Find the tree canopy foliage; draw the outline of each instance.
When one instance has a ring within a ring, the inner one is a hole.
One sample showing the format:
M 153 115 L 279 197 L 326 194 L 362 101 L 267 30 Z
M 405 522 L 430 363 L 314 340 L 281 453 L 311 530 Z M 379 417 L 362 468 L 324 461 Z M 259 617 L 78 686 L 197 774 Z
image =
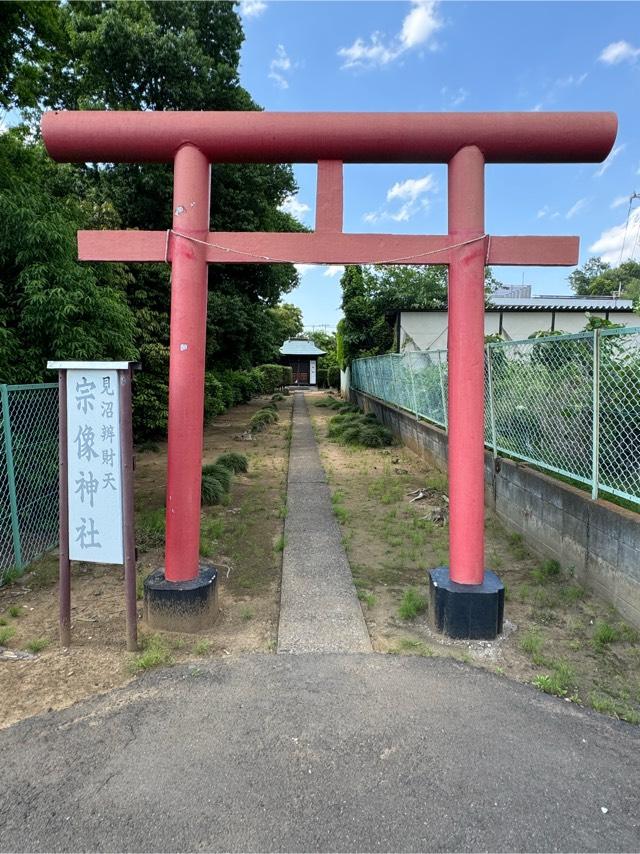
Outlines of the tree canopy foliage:
M 569 283 L 576 294 L 584 296 L 610 296 L 619 294 L 624 298 L 633 299 L 637 304 L 640 299 L 640 262 L 629 260 L 614 268 L 599 257 L 593 257 L 586 262 L 582 268 L 577 268 L 569 277 Z
M 166 359 L 161 356 L 169 341 L 170 269 L 164 264 L 77 264 L 75 232 L 81 228 L 164 230 L 171 224 L 173 175 L 171 164 L 102 164 L 56 165 L 48 159 L 38 139 L 38 120 L 43 109 L 216 110 L 256 110 L 260 108 L 241 85 L 238 71 L 243 34 L 234 3 L 188 0 L 181 3 L 119 0 L 79 2 L 5 2 L 0 25 L 0 99 L 5 107 L 20 107 L 28 125 L 0 137 L 0 187 L 5 207 L 0 233 L 0 266 L 2 326 L 0 344 L 0 381 L 32 381 L 45 378 L 46 358 L 134 358 L 141 353 L 144 367 L 166 388 Z M 282 340 L 301 326 L 301 318 L 279 301 L 299 283 L 293 264 L 209 266 L 206 368 L 244 368 L 275 360 Z M 291 166 L 264 164 L 214 164 L 212 169 L 211 228 L 217 230 L 299 231 L 303 227 L 280 206 L 296 189 Z

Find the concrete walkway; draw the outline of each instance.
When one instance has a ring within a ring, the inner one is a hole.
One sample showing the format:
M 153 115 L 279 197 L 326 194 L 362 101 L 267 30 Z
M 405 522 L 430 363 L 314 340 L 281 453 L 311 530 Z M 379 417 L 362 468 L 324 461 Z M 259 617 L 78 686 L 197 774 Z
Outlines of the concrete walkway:
M 353 583 L 350 567 L 341 540 L 341 533 L 332 509 L 331 497 L 309 416 L 304 394 L 296 391 L 294 398 L 292 442 L 290 452 L 280 615 L 278 638 L 278 653 L 339 652 L 371 652 L 371 643 Z

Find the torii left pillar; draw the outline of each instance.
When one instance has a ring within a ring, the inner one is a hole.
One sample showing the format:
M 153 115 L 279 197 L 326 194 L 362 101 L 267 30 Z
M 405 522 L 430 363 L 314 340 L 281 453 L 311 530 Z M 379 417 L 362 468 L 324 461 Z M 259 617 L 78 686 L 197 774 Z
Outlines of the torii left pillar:
M 166 541 L 165 568 L 151 574 L 145 581 L 145 619 L 152 628 L 192 632 L 210 626 L 217 614 L 217 574 L 215 568 L 199 563 L 199 525 L 194 524 L 193 512 L 200 504 L 203 442 L 205 358 L 208 284 L 208 268 L 205 244 L 209 229 L 211 169 L 208 159 L 197 147 L 187 144 L 177 150 L 174 161 L 173 210 L 173 229 L 190 238 L 178 241 L 172 248 L 169 381 L 167 494 L 166 499 Z

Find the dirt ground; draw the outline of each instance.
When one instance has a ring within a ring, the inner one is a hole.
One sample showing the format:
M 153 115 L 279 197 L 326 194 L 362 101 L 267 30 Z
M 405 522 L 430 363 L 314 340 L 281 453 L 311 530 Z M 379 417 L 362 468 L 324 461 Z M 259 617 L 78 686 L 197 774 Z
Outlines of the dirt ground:
M 277 634 L 286 479 L 290 437 L 291 399 L 278 402 L 280 420 L 250 441 L 238 440 L 253 413 L 270 398 L 260 398 L 221 414 L 205 430 L 203 462 L 212 462 L 225 450 L 245 453 L 250 463 L 247 474 L 234 476 L 227 504 L 202 508 L 201 555 L 219 567 L 219 617 L 213 629 L 196 635 L 149 632 L 140 618 L 139 633 L 142 648 L 139 656 L 125 651 L 123 571 L 118 567 L 74 563 L 72 571 L 72 647 L 62 651 L 58 644 L 57 556 L 51 553 L 33 565 L 19 581 L 0 590 L 0 728 L 44 710 L 64 708 L 82 698 L 123 684 L 145 667 L 215 655 L 233 655 L 241 652 L 274 650 Z M 137 451 L 135 488 L 139 597 L 144 577 L 163 563 L 166 444 Z
M 572 568 L 551 564 L 529 550 L 518 535 L 510 534 L 495 517 L 486 516 L 486 565 L 498 572 L 506 588 L 505 632 L 496 642 L 453 641 L 431 631 L 426 613 L 427 570 L 448 563 L 447 476 L 426 464 L 407 448 L 369 449 L 348 447 L 327 439 L 327 423 L 336 412 L 315 406 L 310 396 L 309 403 L 321 455 L 330 482 L 335 513 L 343 528 L 343 537 L 374 649 L 386 653 L 452 656 L 523 682 L 532 682 L 543 690 L 635 723 L 640 723 L 640 648 L 638 633 L 621 619 L 613 608 L 581 587 L 573 577 Z M 422 611 L 412 619 L 403 619 L 398 612 L 409 587 L 422 599 Z M 427 498 L 411 502 L 417 489 L 426 488 Z

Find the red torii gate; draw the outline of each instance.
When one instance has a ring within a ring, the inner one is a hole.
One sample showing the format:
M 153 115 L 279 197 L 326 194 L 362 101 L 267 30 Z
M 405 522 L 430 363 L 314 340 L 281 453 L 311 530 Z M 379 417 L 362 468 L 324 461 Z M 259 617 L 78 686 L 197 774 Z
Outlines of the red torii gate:
M 193 584 L 199 575 L 199 532 L 207 288 L 207 263 L 406 264 L 449 264 L 449 416 L 450 581 L 469 590 L 485 580 L 483 519 L 484 495 L 484 265 L 575 265 L 578 261 L 578 237 L 499 237 L 486 234 L 484 216 L 484 163 L 600 162 L 609 154 L 615 140 L 618 122 L 614 113 L 280 113 L 256 112 L 53 112 L 43 115 L 42 132 L 48 153 L 59 162 L 174 162 L 173 223 L 168 232 L 80 231 L 78 237 L 80 261 L 166 261 L 172 264 L 171 297 L 167 504 L 166 582 Z M 343 234 L 343 163 L 391 162 L 448 163 L 448 235 Z M 210 162 L 318 162 L 315 233 L 209 232 Z

